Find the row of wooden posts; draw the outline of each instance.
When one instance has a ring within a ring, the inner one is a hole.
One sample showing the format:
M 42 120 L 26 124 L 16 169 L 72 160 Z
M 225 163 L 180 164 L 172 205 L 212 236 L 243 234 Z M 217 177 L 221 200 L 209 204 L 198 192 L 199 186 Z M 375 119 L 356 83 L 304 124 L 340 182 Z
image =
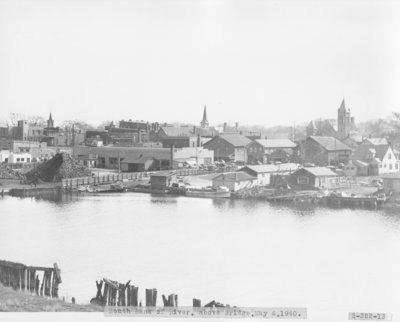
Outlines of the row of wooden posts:
M 133 285 L 130 285 L 131 280 L 124 284 L 105 278 L 102 279 L 104 280 L 96 281 L 97 291 L 96 297 L 89 301 L 94 304 L 105 306 L 142 306 L 142 302 L 138 298 L 138 292 L 139 288 Z M 145 306 L 150 307 L 155 307 L 157 304 L 157 289 L 145 289 Z M 162 298 L 164 307 L 178 307 L 178 294 L 171 294 L 167 296 L 162 293 Z M 203 307 L 224 307 L 226 306 L 216 301 L 212 301 Z M 201 300 L 193 298 L 193 307 L 201 307 Z
M 0 260 L 0 282 L 5 286 L 9 286 L 16 290 L 28 291 L 34 294 L 47 297 L 58 298 L 58 289 L 61 282 L 60 270 L 56 262 L 53 268 L 33 266 L 27 266 L 23 264 Z M 40 280 L 39 272 L 43 273 Z

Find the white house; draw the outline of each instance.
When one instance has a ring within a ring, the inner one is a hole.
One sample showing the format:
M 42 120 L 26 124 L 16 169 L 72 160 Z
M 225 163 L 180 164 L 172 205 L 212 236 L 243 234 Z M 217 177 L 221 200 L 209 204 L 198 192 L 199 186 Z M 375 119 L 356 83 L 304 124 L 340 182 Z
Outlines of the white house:
M 239 170 L 247 173 L 248 174 L 257 178 L 257 185 L 263 186 L 270 185 L 271 181 L 271 175 L 282 175 L 289 174 L 299 169 L 301 165 L 294 163 L 283 163 L 281 164 L 277 164 L 255 165 L 248 165 Z
M 368 141 L 368 144 L 366 143 L 361 144 L 354 152 L 354 154 L 352 157 L 353 161 L 360 161 L 364 162 L 368 164 L 368 168 L 367 175 L 379 175 L 399 172 L 399 161 L 396 157 L 395 153 L 390 145 L 386 144 L 373 145 L 374 140 L 373 142 Z
M 30 153 L 10 153 L 8 160 L 8 163 L 30 163 L 32 159 L 32 157 Z
M 8 150 L 0 150 L 0 163 L 4 162 L 8 163 L 9 155 L 10 155 L 10 151 Z

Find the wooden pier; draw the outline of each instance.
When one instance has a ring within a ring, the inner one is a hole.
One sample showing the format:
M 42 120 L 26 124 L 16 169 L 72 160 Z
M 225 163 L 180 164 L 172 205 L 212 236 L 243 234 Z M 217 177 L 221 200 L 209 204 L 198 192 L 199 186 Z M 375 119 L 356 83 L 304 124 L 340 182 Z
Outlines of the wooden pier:
M 55 262 L 53 268 L 33 266 L 27 266 L 23 264 L 0 260 L 0 282 L 5 286 L 11 287 L 16 290 L 26 291 L 37 295 L 54 298 L 58 298 L 58 293 L 59 285 L 61 282 L 60 270 Z M 39 272 L 43 272 L 41 280 L 39 277 Z

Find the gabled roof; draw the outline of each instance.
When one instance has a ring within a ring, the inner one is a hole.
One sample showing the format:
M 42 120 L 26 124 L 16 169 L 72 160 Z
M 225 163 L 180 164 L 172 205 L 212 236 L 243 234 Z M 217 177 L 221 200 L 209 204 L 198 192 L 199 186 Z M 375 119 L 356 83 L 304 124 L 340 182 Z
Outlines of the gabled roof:
M 205 143 L 203 146 L 205 146 L 207 145 L 216 139 L 219 138 L 225 141 L 235 147 L 244 147 L 248 145 L 253 142 L 253 141 L 242 135 L 238 134 L 224 134 L 216 137 Z
M 307 139 L 311 139 L 313 140 L 323 147 L 326 151 L 332 151 L 351 150 L 352 149 L 337 139 L 333 137 L 312 136 L 311 136 Z
M 358 160 L 356 160 L 355 159 L 354 164 L 359 166 L 366 167 L 368 166 L 368 163 Z
M 198 135 L 206 137 L 210 137 L 218 135 L 218 131 L 213 127 L 202 128 L 200 127 L 195 127 L 194 131 L 194 135 Z
M 254 180 L 257 178 L 244 172 L 233 172 L 231 173 L 227 173 L 221 174 L 213 178 L 212 181 L 216 180 L 221 181 L 237 182 L 250 180 Z
M 366 142 L 371 144 L 375 146 L 384 145 L 389 145 L 386 139 L 387 138 L 368 138 L 363 141 L 364 144 Z
M 164 126 L 166 127 L 161 127 L 159 131 L 163 131 L 167 136 L 176 137 L 180 136 L 185 137 L 194 136 L 193 131 L 193 127 L 185 126 L 179 126 L 181 127 L 175 126 Z
M 306 167 L 301 169 L 298 171 L 302 170 L 306 171 L 310 173 L 315 176 L 336 176 L 338 175 L 329 168 L 325 167 Z
M 247 169 L 251 171 L 251 172 L 260 173 L 266 173 L 283 172 L 294 171 L 298 169 L 299 169 L 300 165 L 295 163 L 281 163 L 283 164 L 279 164 L 253 165 L 248 165 L 241 169 L 240 171 L 246 171 Z
M 359 145 L 354 152 L 352 159 L 355 160 L 367 161 L 367 155 L 373 153 L 375 154 L 375 158 L 377 158 L 381 161 L 383 159 L 390 147 L 389 145 L 376 145 L 372 149 L 370 145 Z
M 296 146 L 296 144 L 290 140 L 288 139 L 257 139 L 256 141 L 261 144 L 264 148 L 295 148 Z

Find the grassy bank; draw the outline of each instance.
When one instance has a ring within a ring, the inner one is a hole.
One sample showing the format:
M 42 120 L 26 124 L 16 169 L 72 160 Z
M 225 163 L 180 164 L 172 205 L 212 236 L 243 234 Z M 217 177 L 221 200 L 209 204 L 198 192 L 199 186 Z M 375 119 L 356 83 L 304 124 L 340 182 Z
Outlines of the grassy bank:
M 45 298 L 28 293 L 19 291 L 15 291 L 12 289 L 4 286 L 0 283 L 0 312 L 99 312 L 103 311 L 103 308 L 99 306 L 89 305 L 81 305 L 63 302 L 62 300 L 50 299 Z

